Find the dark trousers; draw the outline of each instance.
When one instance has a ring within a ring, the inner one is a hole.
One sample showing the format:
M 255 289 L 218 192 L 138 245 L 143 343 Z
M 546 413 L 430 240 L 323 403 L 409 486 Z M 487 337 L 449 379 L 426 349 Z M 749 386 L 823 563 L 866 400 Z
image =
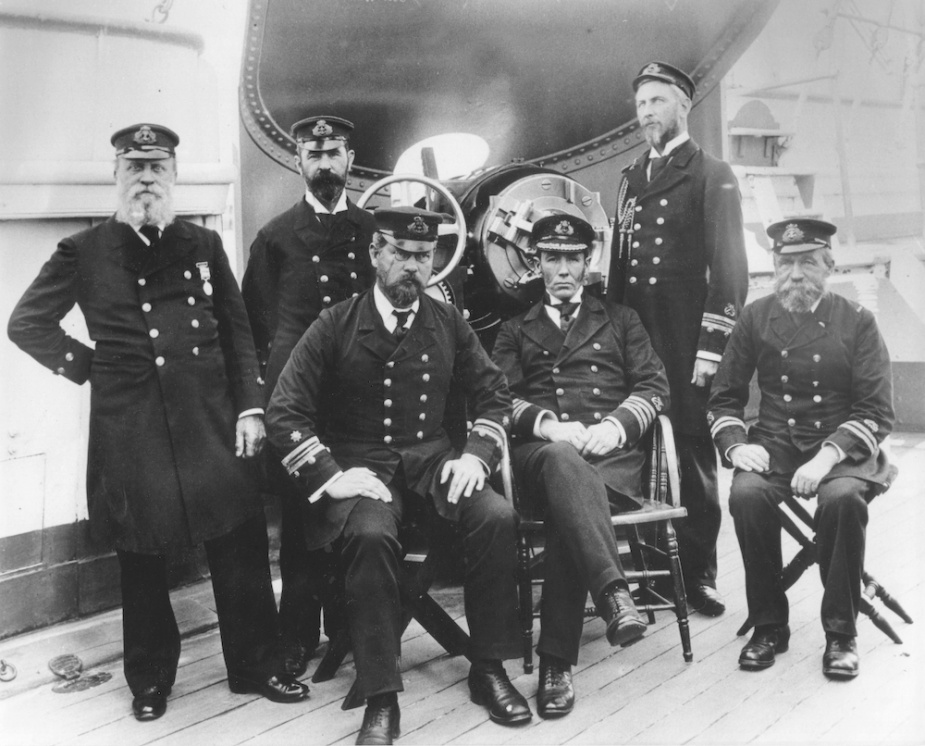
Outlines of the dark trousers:
M 814 522 L 820 573 L 824 587 L 821 614 L 822 627 L 827 632 L 856 636 L 856 620 L 859 609 L 868 515 L 868 483 L 855 478 L 843 477 L 825 481 L 820 485 Z M 790 487 L 792 475 L 768 475 L 740 472 L 734 476 L 730 497 L 730 507 L 746 571 L 746 592 L 750 619 L 754 625 L 783 625 L 789 621 L 789 604 L 781 583 L 782 557 L 779 514 L 776 507 L 786 494 L 792 494 Z
M 210 569 L 225 663 L 229 673 L 264 678 L 278 672 L 277 614 L 270 576 L 266 526 L 262 515 L 247 521 L 222 537 L 204 542 Z M 169 598 L 166 557 L 162 555 L 146 555 L 119 550 L 123 612 L 124 669 L 127 682 L 134 695 L 154 684 L 172 686 L 175 680 L 180 651 L 180 635 Z
M 279 623 L 282 642 L 287 646 L 299 645 L 312 650 L 317 646 L 320 634 L 320 618 L 324 580 L 324 562 L 317 551 L 309 551 L 306 546 L 302 507 L 304 501 L 290 478 L 281 465 L 280 460 L 272 448 L 266 448 L 265 459 L 268 489 L 279 496 L 281 512 L 279 563 L 281 586 L 279 610 Z
M 572 445 L 565 443 L 549 443 L 538 448 L 514 448 L 513 457 L 520 488 L 532 505 L 542 509 L 546 535 L 543 594 L 541 610 L 541 632 L 537 649 L 540 655 L 551 655 L 577 665 L 586 603 L 589 591 L 595 603 L 606 588 L 616 582 L 625 581 L 614 531 L 610 522 L 610 497 L 617 501 L 618 496 L 607 488 L 599 472 L 581 456 Z M 627 497 L 627 508 L 636 506 Z
M 717 562 L 716 546 L 720 528 L 722 513 L 718 493 L 716 452 L 711 438 L 674 433 L 681 475 L 680 504 L 687 509 L 688 516 L 674 522 L 678 541 L 680 558 L 686 587 L 701 585 L 716 588 Z
M 401 548 L 398 538 L 401 512 L 396 505 L 424 499 L 405 492 L 400 497 L 393 483 L 390 487 L 394 498 L 392 506 L 377 500 L 361 498 L 350 513 L 343 532 L 342 560 L 345 572 L 346 615 L 355 658 L 358 693 L 365 698 L 403 689 L 400 668 L 401 605 L 399 586 L 399 567 Z M 462 529 L 466 569 L 464 585 L 465 608 L 470 634 L 469 660 L 514 658 L 520 655 L 516 601 L 516 517 L 512 506 L 490 488 L 486 487 L 461 498 L 458 522 Z

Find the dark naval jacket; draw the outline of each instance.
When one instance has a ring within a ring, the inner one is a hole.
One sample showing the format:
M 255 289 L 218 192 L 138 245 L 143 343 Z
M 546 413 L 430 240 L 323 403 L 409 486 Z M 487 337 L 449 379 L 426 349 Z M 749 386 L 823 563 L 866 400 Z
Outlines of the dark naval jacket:
M 243 301 L 217 233 L 181 220 L 167 226 L 156 249 L 147 246 L 130 226 L 111 220 L 63 240 L 17 305 L 9 322 L 9 337 L 42 364 L 75 383 L 91 382 L 91 403 L 87 487 L 89 518 L 94 535 L 122 550 L 157 554 L 172 546 L 188 545 L 223 535 L 262 509 L 245 463 L 234 456 L 237 414 L 263 405 L 257 363 Z M 76 303 L 81 309 L 95 349 L 65 334 L 59 323 Z
M 450 386 L 459 386 L 466 395 L 469 420 L 475 422 L 464 448 L 494 470 L 500 453 L 497 439 L 480 424 L 486 419 L 508 429 L 510 422 L 510 395 L 503 374 L 490 360 L 470 327 L 455 307 L 424 296 L 407 335 L 399 344 L 385 328 L 370 291 L 323 311 L 296 346 L 279 379 L 267 410 L 268 436 L 305 497 L 310 497 L 340 471 L 359 466 L 371 468 L 386 485 L 401 468 L 407 487 L 418 495 L 433 499 L 439 514 L 451 518 L 457 508 L 446 503 L 445 489 L 438 489 L 440 470 L 447 459 L 455 457 L 443 422 Z M 307 507 L 305 517 L 308 548 L 320 548 L 338 537 L 358 497 L 339 501 L 324 497 Z
M 376 276 L 369 257 L 369 248 L 375 225 L 372 215 L 347 200 L 347 211 L 324 217 L 325 225 L 303 197 L 294 206 L 274 218 L 261 229 L 251 247 L 249 262 L 241 285 L 253 332 L 257 351 L 266 382 L 266 395 L 268 399 L 284 366 L 297 342 L 323 309 L 361 293 L 372 285 Z
M 592 425 L 612 416 L 623 425 L 627 438 L 624 448 L 591 461 L 611 488 L 635 500 L 641 497 L 640 475 L 645 456 L 638 443 L 658 415 L 669 406 L 668 384 L 663 365 L 655 353 L 637 314 L 625 306 L 602 302 L 584 293 L 578 313 L 566 336 L 549 318 L 542 302 L 503 324 L 495 343 L 492 357 L 507 377 L 514 399 L 512 431 L 515 448 L 535 449 L 546 442 L 534 438 L 534 425 L 543 411 L 551 412 L 560 420 Z
M 636 309 L 650 337 L 654 349 L 664 363 L 673 396 L 671 418 L 676 431 L 692 435 L 708 436 L 704 417 L 707 392 L 690 383 L 698 351 L 710 360 L 719 361 L 747 294 L 748 276 L 740 192 L 730 165 L 707 154 L 691 139 L 674 149 L 664 170 L 649 182 L 647 178 L 648 155 L 640 157 L 624 169 L 618 201 L 607 299 Z
M 891 431 L 894 419 L 889 355 L 871 311 L 830 291 L 826 293 L 813 313 L 795 315 L 784 309 L 774 294 L 746 306 L 736 327 L 712 387 L 708 417 L 712 434 L 725 465 L 731 466 L 726 453 L 733 444 L 750 443 L 764 446 L 770 454 L 770 472 L 789 475 L 815 455 L 824 443 L 831 442 L 847 455 L 826 477 L 851 476 L 883 484 L 889 469 L 879 445 Z M 749 430 L 743 419 L 752 375 L 757 368 L 761 396 L 758 420 Z

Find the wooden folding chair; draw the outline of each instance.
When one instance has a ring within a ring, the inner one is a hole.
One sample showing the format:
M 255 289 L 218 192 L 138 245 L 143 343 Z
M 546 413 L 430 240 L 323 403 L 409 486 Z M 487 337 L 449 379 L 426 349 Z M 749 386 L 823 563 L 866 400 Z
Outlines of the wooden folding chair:
M 818 554 L 814 529 L 814 516 L 800 499 L 791 495 L 784 498 L 783 502 L 777 506 L 782 527 L 799 543 L 801 548 L 793 558 L 783 569 L 781 575 L 782 584 L 785 591 L 792 587 L 807 569 L 818 561 Z M 865 571 L 861 576 L 864 587 L 859 610 L 871 619 L 872 623 L 898 645 L 903 643 L 887 619 L 882 616 L 873 601 L 878 597 L 883 605 L 895 613 L 905 622 L 911 624 L 913 621 L 900 604 L 876 579 Z M 891 464 L 886 487 L 873 486 L 870 499 L 885 491 L 895 479 L 899 470 Z M 754 626 L 748 617 L 737 632 L 738 637 L 744 635 Z
M 628 547 L 628 554 L 624 560 L 625 573 L 638 609 L 646 614 L 650 625 L 655 623 L 655 611 L 672 610 L 676 613 L 684 660 L 693 661 L 690 638 L 686 596 L 681 569 L 676 534 L 671 521 L 687 516 L 687 510 L 680 505 L 680 477 L 671 424 L 667 416 L 660 415 L 647 436 L 649 442 L 643 480 L 644 502 L 639 509 L 611 515 L 611 522 L 615 530 L 624 536 Z M 534 516 L 528 503 L 519 496 L 511 476 L 510 454 L 504 453 L 502 467 L 505 493 L 510 495 L 521 517 L 518 534 L 519 596 L 525 673 L 533 671 L 533 620 L 541 615 L 533 602 L 533 586 L 542 584 L 540 571 L 544 558 L 537 540 L 546 532 L 543 520 Z M 673 601 L 659 593 L 656 581 L 670 579 L 673 589 Z M 597 611 L 592 604 L 585 609 L 585 617 L 597 617 Z

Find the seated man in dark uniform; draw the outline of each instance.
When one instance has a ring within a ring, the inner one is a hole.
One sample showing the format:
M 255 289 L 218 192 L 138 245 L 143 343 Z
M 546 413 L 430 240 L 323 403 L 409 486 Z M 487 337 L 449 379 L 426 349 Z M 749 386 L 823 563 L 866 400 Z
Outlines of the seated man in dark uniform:
M 442 517 L 460 523 L 466 556 L 465 603 L 471 637 L 469 687 L 473 701 L 488 706 L 492 720 L 506 725 L 530 721 L 530 707 L 509 681 L 501 661 L 519 656 L 515 585 L 516 541 L 514 508 L 488 486 L 485 479 L 497 463 L 500 443 L 486 421 L 508 427 L 511 399 L 504 377 L 484 351 L 472 330 L 456 308 L 430 298 L 423 291 L 431 275 L 440 215 L 412 207 L 377 210 L 377 229 L 369 251 L 377 276 L 375 288 L 323 311 L 296 346 L 279 379 L 268 409 L 269 436 L 306 499 L 306 536 L 309 550 L 324 547 L 341 537 L 348 625 L 355 658 L 358 690 L 368 703 L 357 743 L 389 743 L 400 734 L 397 692 L 403 689 L 400 667 L 401 607 L 398 582 L 401 551 L 397 533 L 407 510 L 431 503 Z M 451 383 L 465 392 L 473 425 L 462 453 L 455 453 L 442 423 Z
M 532 246 L 538 251 L 546 292 L 545 300 L 501 326 L 492 357 L 506 375 L 514 395 L 514 467 L 521 489 L 545 507 L 546 537 L 546 573 L 541 614 L 540 677 L 537 707 L 542 718 L 566 716 L 575 705 L 570 669 L 577 662 L 585 603 L 589 590 L 606 625 L 610 645 L 626 645 L 641 637 L 646 627 L 630 596 L 610 519 L 610 507 L 634 508 L 641 497 L 641 474 L 645 455 L 638 442 L 668 402 L 668 378 L 635 311 L 624 306 L 604 303 L 583 292 L 595 232 L 590 224 L 579 218 L 559 213 L 538 219 L 532 228 Z
M 755 628 L 738 661 L 743 669 L 760 670 L 772 666 L 776 655 L 789 647 L 788 601 L 781 583 L 782 558 L 778 504 L 788 494 L 807 498 L 818 495 L 815 524 L 819 566 L 824 587 L 821 614 L 826 641 L 822 672 L 833 678 L 854 678 L 860 669 L 855 641 L 870 494 L 887 480 L 889 464 L 879 446 L 894 425 L 889 355 L 871 311 L 826 290 L 826 280 L 835 265 L 829 240 L 836 230 L 833 224 L 811 219 L 792 219 L 773 224 L 767 231 L 773 242 L 776 292 L 747 306 L 733 332 L 714 383 L 708 413 L 713 437 L 725 465 L 735 467 L 729 505 L 745 565 L 748 614 Z M 761 400 L 757 423 L 748 429 L 743 421 L 752 375 L 757 370 Z

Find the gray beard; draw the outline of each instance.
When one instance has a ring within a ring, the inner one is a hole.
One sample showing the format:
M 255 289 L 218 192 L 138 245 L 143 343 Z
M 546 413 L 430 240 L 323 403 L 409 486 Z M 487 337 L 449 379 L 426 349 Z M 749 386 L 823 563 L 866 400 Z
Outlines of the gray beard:
M 402 281 L 389 286 L 386 286 L 381 275 L 378 284 L 383 293 L 396 308 L 408 308 L 418 299 L 424 288 L 415 280 L 409 281 Z
M 782 306 L 791 313 L 807 313 L 811 310 L 814 303 L 823 295 L 825 288 L 822 284 L 818 285 L 805 282 L 799 286 L 794 286 L 787 281 L 787 287 L 782 281 L 775 281 L 775 291 Z
M 116 218 L 119 222 L 127 223 L 135 229 L 145 225 L 168 225 L 172 223 L 175 217 L 172 195 L 160 196 L 147 194 L 128 199 L 122 198 L 117 209 Z

